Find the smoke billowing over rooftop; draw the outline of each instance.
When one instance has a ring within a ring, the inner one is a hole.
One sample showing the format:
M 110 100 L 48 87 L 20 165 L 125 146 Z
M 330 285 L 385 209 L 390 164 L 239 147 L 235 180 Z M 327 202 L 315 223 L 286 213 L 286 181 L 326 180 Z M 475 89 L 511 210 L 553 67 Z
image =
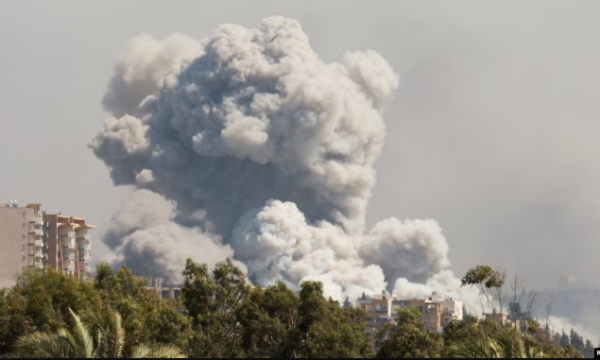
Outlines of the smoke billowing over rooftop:
M 401 220 L 391 217 L 376 224 L 371 230 L 366 228 L 366 209 L 375 181 L 374 163 L 380 155 L 385 136 L 383 108 L 399 85 L 398 75 L 376 51 L 346 52 L 341 63 L 324 63 L 312 49 L 298 21 L 280 17 L 265 18 L 256 30 L 228 24 L 218 27 L 211 37 L 199 41 L 177 33 L 162 41 L 145 35 L 132 40 L 124 54 L 117 61 L 103 103 L 111 116 L 89 144 L 98 158 L 105 162 L 116 185 L 132 185 L 138 188 L 113 219 L 103 241 L 115 251 L 114 265 L 124 264 L 142 274 L 161 274 L 170 282 L 179 282 L 186 257 L 211 264 L 232 255 L 247 272 L 250 281 L 266 285 L 282 280 L 295 289 L 303 280 L 322 280 L 327 294 L 337 299 L 358 297 L 362 292 L 377 293 L 386 288 L 404 296 L 420 295 L 436 290 L 456 295 L 460 284 L 449 269 L 448 245 L 439 225 L 433 220 Z

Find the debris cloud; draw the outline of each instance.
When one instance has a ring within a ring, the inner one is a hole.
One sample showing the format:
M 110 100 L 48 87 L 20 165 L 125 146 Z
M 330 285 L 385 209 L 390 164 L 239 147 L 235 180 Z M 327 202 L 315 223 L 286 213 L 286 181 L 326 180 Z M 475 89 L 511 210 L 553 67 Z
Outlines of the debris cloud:
M 218 27 L 211 37 L 197 41 L 179 33 L 161 41 L 146 35 L 134 39 L 118 60 L 102 105 L 112 115 L 89 144 L 95 155 L 105 162 L 116 185 L 132 185 L 138 189 L 113 220 L 104 240 L 117 254 L 113 261 L 145 274 L 161 273 L 168 281 L 178 282 L 185 257 L 212 264 L 230 255 L 245 265 L 250 280 L 266 286 L 281 279 L 294 289 L 305 280 L 323 281 L 327 294 L 339 300 L 378 293 L 386 289 L 410 296 L 441 288 L 449 292 L 458 291 L 460 283 L 449 270 L 448 245 L 439 225 L 434 220 L 384 220 L 368 231 L 365 224 L 367 206 L 375 180 L 374 162 L 380 155 L 385 136 L 382 107 L 398 87 L 399 79 L 386 60 L 374 51 L 345 53 L 340 63 L 324 63 L 312 49 L 298 21 L 281 17 L 265 18 L 256 30 L 228 24 Z

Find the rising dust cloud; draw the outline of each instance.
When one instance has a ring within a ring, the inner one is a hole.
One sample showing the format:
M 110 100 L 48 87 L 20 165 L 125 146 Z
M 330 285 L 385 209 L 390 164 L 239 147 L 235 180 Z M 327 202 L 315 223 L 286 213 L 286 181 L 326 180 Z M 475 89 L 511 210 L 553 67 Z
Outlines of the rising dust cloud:
M 228 24 L 220 26 L 211 37 L 199 41 L 178 33 L 162 41 L 146 34 L 133 39 L 117 61 L 102 105 L 112 115 L 89 144 L 96 156 L 105 162 L 116 185 L 134 185 L 137 189 L 112 220 L 103 240 L 115 252 L 111 260 L 114 266 L 126 265 L 138 274 L 163 276 L 168 283 L 181 283 L 181 271 L 186 258 L 211 265 L 232 256 L 254 284 L 269 285 L 281 279 L 294 290 L 305 280 L 323 281 L 326 294 L 338 300 L 389 290 L 401 297 L 421 296 L 436 291 L 460 297 L 472 311 L 479 311 L 476 291 L 460 287 L 460 281 L 453 275 L 448 258 L 449 245 L 435 220 L 401 220 L 391 217 L 366 230 L 366 209 L 375 181 L 374 163 L 380 155 L 385 136 L 383 109 L 399 85 L 398 75 L 380 55 L 372 51 L 345 53 L 342 63 L 324 63 L 312 49 L 298 21 L 279 17 L 265 19 L 256 30 Z M 559 328 L 570 329 L 568 319 L 556 317 L 554 321 Z

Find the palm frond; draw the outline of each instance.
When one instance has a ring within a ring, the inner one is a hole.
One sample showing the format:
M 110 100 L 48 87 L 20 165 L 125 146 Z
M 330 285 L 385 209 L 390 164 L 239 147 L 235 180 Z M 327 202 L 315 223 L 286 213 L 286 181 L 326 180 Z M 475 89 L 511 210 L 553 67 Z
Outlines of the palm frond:
M 503 354 L 504 358 L 526 358 L 525 348 L 524 344 L 519 334 L 515 331 L 511 329 L 507 331 L 501 332 L 498 336 L 496 340 Z
M 186 356 L 182 353 L 181 349 L 176 346 L 172 345 L 157 345 L 151 346 L 145 345 L 141 345 L 133 349 L 133 353 L 131 358 L 186 358 Z
M 66 350 L 64 345 L 57 336 L 48 334 L 38 333 L 34 333 L 23 336 L 16 341 L 15 346 L 18 353 L 30 356 L 36 358 L 61 358 L 66 357 Z
M 135 358 L 139 359 L 144 358 L 149 358 L 149 356 L 151 349 L 146 345 L 143 344 L 134 348 L 133 349 L 132 354 L 129 358 Z
M 451 352 L 451 356 L 457 358 L 502 358 L 496 342 L 490 339 L 477 339 L 476 341 L 462 342 L 458 344 Z
M 95 349 L 93 338 L 90 334 L 88 329 L 78 316 L 70 309 L 69 310 L 75 323 L 75 330 L 72 336 L 76 351 L 75 352 L 76 356 L 80 358 L 96 358 Z
M 111 354 L 113 358 L 121 358 L 125 344 L 125 331 L 122 325 L 122 317 L 118 312 L 114 312 L 113 329 L 113 337 L 111 340 L 112 349 Z

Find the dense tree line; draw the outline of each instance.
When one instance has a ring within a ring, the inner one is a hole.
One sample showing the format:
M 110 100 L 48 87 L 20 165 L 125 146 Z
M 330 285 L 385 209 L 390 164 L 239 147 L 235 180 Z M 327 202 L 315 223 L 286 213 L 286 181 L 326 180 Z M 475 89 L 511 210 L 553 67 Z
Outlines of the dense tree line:
M 218 264 L 211 272 L 206 265 L 188 260 L 183 274 L 185 279 L 181 297 L 175 302 L 161 299 L 155 291 L 148 289 L 146 280 L 135 276 L 125 268 L 115 272 L 106 264 L 98 265 L 96 278 L 90 283 L 80 282 L 49 269 L 29 271 L 17 278 L 17 284 L 9 289 L 0 290 L 0 357 L 122 357 L 129 358 L 152 357 L 253 357 L 257 358 L 280 357 L 286 358 L 347 357 L 353 358 L 374 357 L 400 358 L 477 357 L 537 358 L 546 357 L 580 357 L 590 349 L 591 342 L 584 343 L 582 338 L 574 332 L 558 335 L 528 317 L 527 331 L 472 317 L 449 323 L 442 333 L 427 331 L 417 309 L 403 309 L 398 312 L 396 324 L 383 327 L 376 335 L 376 352 L 371 351 L 370 340 L 364 337 L 366 314 L 363 310 L 325 298 L 321 282 L 304 282 L 299 292 L 291 291 L 283 282 L 269 287 L 250 287 L 245 276 L 230 260 Z M 471 272 L 463 279 L 466 285 L 499 285 L 486 271 Z

